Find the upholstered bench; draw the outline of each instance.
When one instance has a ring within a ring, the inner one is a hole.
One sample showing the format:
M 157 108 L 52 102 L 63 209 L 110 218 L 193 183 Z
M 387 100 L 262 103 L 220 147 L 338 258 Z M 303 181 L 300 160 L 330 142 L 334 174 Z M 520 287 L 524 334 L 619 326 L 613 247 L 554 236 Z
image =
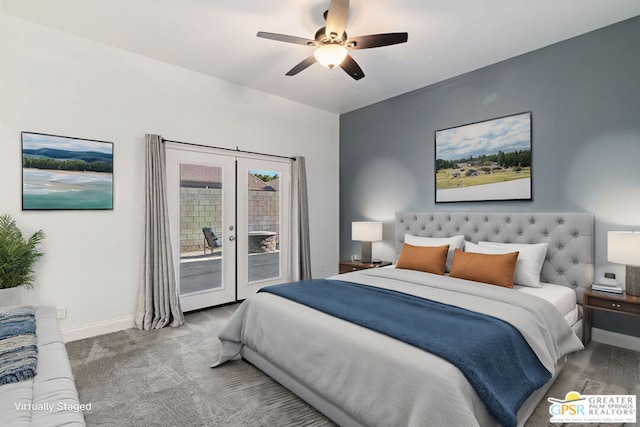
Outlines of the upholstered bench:
M 76 426 L 85 426 L 84 417 L 82 411 L 87 405 L 81 406 L 79 400 L 71 368 L 54 307 L 35 307 L 36 333 L 38 356 L 36 370 L 37 374 L 31 378 L 6 384 L 0 386 L 0 426 L 39 426 L 46 427 L 63 425 Z

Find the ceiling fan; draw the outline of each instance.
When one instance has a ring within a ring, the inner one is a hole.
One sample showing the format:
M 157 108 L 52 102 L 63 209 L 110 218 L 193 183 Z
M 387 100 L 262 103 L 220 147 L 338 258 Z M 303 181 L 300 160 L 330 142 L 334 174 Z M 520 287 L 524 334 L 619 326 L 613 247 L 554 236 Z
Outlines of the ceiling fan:
M 328 9 L 324 14 L 326 24 L 316 32 L 313 40 L 305 38 L 261 31 L 257 33 L 258 37 L 290 43 L 299 44 L 315 47 L 314 53 L 296 65 L 285 74 L 292 77 L 317 62 L 331 69 L 337 65 L 357 81 L 365 76 L 361 68 L 349 54 L 349 50 L 364 49 L 393 45 L 406 42 L 409 34 L 405 32 L 369 35 L 349 38 L 345 30 L 349 7 L 349 0 L 332 0 Z

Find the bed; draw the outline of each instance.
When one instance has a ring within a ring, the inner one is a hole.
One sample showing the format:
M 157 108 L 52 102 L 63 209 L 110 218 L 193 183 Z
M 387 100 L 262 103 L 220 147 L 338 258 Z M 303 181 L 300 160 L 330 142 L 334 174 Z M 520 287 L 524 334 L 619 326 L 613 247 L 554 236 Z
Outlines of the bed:
M 493 408 L 486 403 L 484 390 L 473 386 L 465 370 L 439 356 L 388 336 L 270 293 L 263 292 L 249 298 L 241 305 L 220 334 L 222 349 L 217 365 L 240 356 L 272 377 L 341 426 L 436 425 L 499 425 Z M 494 317 L 513 325 L 526 340 L 531 350 L 550 375 L 550 379 L 531 393 L 517 409 L 512 425 L 523 425 L 560 372 L 570 354 L 582 348 L 579 338 L 581 313 L 577 303 L 593 280 L 593 215 L 586 213 L 396 213 L 396 246 L 398 256 L 408 236 L 443 238 L 463 235 L 465 241 L 532 244 L 549 244 L 540 274 L 541 288 L 517 287 L 507 289 L 451 277 L 395 268 L 380 268 L 345 274 L 329 278 L 333 281 L 367 285 L 418 296 L 446 305 Z M 503 353 L 493 348 L 494 354 L 504 357 Z M 511 376 L 516 383 L 521 379 Z

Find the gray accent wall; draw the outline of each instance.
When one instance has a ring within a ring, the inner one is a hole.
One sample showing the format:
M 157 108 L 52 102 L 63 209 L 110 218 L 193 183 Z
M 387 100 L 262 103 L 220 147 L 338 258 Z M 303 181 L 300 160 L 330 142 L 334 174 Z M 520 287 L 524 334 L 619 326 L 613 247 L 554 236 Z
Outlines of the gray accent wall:
M 359 243 L 351 240 L 350 222 L 361 220 L 384 221 L 384 241 L 373 244 L 373 258 L 393 260 L 394 215 L 395 211 L 581 211 L 595 213 L 595 237 L 596 281 L 602 281 L 604 272 L 615 272 L 619 282 L 624 282 L 624 266 L 608 263 L 606 256 L 606 233 L 610 230 L 640 230 L 640 44 L 640 16 L 631 19 L 345 114 L 340 117 L 340 255 L 343 260 L 360 251 Z M 526 111 L 532 112 L 532 157 L 533 201 L 472 202 L 436 204 L 434 194 L 434 131 Z M 593 326 L 640 337 L 640 318 L 597 314 Z

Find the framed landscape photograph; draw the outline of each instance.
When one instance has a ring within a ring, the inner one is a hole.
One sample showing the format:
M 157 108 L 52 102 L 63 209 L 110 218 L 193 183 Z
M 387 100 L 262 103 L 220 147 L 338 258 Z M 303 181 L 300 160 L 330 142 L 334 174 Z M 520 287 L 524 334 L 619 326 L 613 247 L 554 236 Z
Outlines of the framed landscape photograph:
M 22 210 L 113 210 L 113 143 L 108 142 L 28 132 L 22 132 Z
M 531 111 L 441 130 L 435 131 L 435 203 L 474 201 L 513 200 L 532 200 L 531 149 Z

